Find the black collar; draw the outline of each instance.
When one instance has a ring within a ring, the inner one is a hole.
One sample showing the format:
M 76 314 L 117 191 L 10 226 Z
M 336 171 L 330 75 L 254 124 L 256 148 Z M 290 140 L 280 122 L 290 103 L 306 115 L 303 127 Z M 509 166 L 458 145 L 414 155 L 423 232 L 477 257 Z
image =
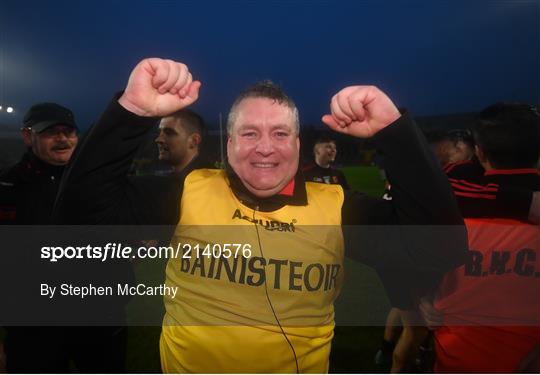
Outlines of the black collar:
M 60 178 L 64 170 L 65 166 L 57 166 L 49 164 L 45 162 L 40 159 L 29 149 L 23 156 L 21 160 L 18 164 L 18 172 L 19 176 L 25 180 L 30 181 L 36 178 L 47 177 L 53 176 L 56 178 Z
M 257 197 L 248 190 L 234 171 L 230 165 L 226 162 L 225 169 L 232 190 L 236 197 L 245 205 L 252 209 L 256 209 L 263 212 L 270 212 L 281 208 L 287 205 L 300 206 L 304 206 L 308 204 L 307 199 L 307 195 L 304 176 L 300 170 L 298 170 L 294 178 L 295 181 L 293 195 L 287 195 L 277 194 L 273 196 L 265 198 Z

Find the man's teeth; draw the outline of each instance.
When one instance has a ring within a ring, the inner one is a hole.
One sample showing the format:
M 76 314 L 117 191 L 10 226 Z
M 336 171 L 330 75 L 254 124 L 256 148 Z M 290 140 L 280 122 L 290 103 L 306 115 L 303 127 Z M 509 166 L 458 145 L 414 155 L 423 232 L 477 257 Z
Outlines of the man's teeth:
M 253 163 L 252 165 L 257 168 L 271 168 L 276 166 L 278 164 L 276 163 Z

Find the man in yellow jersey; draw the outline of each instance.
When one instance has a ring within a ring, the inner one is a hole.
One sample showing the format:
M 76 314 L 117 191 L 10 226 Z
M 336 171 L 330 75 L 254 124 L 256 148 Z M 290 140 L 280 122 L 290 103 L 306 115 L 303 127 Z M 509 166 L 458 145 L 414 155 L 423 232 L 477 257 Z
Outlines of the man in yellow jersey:
M 141 61 L 132 72 L 124 93 L 111 103 L 94 127 L 64 180 L 58 212 L 73 222 L 84 224 L 177 224 L 171 245 L 183 244 L 183 253 L 169 260 L 166 273 L 166 285 L 178 293 L 164 294 L 166 311 L 160 345 L 162 367 L 165 372 L 327 372 L 334 322 L 334 303 L 343 280 L 344 238 L 341 225 L 363 225 L 352 232 L 362 244 L 354 246 L 356 257 L 369 265 L 445 271 L 461 261 L 466 242 L 459 213 L 452 196 L 447 180 L 420 133 L 407 115 L 402 116 L 389 98 L 374 86 L 349 86 L 331 98 L 330 113 L 321 118 L 331 129 L 356 137 L 370 137 L 385 157 L 386 170 L 393 187 L 393 201 L 387 201 L 352 192 L 345 193 L 341 186 L 306 182 L 299 169 L 299 120 L 297 106 L 281 89 L 270 82 L 262 82 L 242 92 L 233 104 L 228 118 L 227 165 L 225 170 L 192 170 L 182 182 L 171 185 L 156 184 L 141 191 L 127 177 L 129 165 L 144 137 L 162 118 L 197 101 L 201 83 L 193 79 L 186 65 L 175 61 L 152 58 Z M 434 249 L 428 229 L 419 228 L 420 236 L 394 236 L 378 227 L 363 224 L 450 224 L 459 228 L 451 240 L 438 234 L 441 244 Z

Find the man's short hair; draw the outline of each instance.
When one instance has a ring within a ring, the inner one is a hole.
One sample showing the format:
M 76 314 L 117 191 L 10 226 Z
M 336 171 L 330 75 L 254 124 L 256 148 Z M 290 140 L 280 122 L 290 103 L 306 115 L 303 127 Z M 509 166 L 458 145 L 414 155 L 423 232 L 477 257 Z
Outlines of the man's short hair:
M 478 116 L 473 131 L 476 142 L 494 168 L 499 169 L 532 168 L 537 166 L 540 155 L 540 114 L 538 108 L 523 103 L 498 103 L 484 109 Z
M 434 145 L 444 142 L 450 142 L 454 145 L 456 145 L 460 142 L 462 142 L 472 151 L 474 151 L 475 141 L 472 132 L 468 129 L 452 129 L 450 130 L 436 129 L 425 132 L 425 136 L 429 144 Z
M 471 131 L 468 129 L 452 129 L 447 132 L 449 140 L 450 139 L 455 145 L 459 142 L 461 142 L 465 144 L 470 150 L 474 151 L 475 143 L 474 138 Z
M 336 140 L 328 136 L 321 136 L 317 138 L 314 143 L 314 146 L 318 144 L 325 143 L 332 143 L 336 144 Z
M 168 116 L 173 118 L 176 120 L 180 120 L 182 125 L 186 131 L 187 135 L 191 135 L 195 133 L 199 134 L 202 138 L 205 128 L 205 124 L 203 119 L 200 115 L 193 111 L 189 109 L 185 108 L 177 111 Z
M 426 132 L 425 131 L 425 136 L 429 144 L 436 144 L 445 141 L 450 141 L 447 130 L 438 129 L 434 129 L 436 130 L 430 130 Z
M 237 109 L 238 105 L 244 100 L 250 98 L 266 98 L 285 106 L 291 110 L 295 127 L 296 133 L 299 134 L 300 127 L 298 110 L 293 100 L 285 93 L 281 87 L 269 80 L 264 80 L 249 87 L 240 93 L 235 100 L 229 112 L 227 123 L 227 132 L 230 136 L 233 125 L 238 116 Z
M 333 143 L 337 148 L 337 145 L 336 140 L 328 136 L 319 136 L 315 141 L 313 144 L 313 152 L 315 152 L 316 146 L 320 144 L 329 143 Z

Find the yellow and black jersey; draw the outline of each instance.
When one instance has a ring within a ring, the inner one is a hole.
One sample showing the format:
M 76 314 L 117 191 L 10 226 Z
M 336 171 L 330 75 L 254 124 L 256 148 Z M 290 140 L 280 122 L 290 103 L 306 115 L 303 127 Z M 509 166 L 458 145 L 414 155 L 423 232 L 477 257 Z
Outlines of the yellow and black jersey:
M 245 205 L 233 194 L 224 170 L 196 170 L 186 178 L 181 201 L 181 217 L 172 241 L 175 248 L 180 244 L 190 244 L 184 248 L 190 253 L 169 261 L 166 274 L 167 285 L 179 287 L 179 296 L 165 298 L 166 312 L 161 343 L 163 371 L 171 372 L 294 372 L 297 361 L 301 372 L 326 372 L 334 323 L 334 303 L 343 282 L 343 243 L 340 208 L 343 202 L 343 190 L 338 186 L 306 183 L 307 200 L 311 203 L 306 206 L 285 206 L 272 212 L 262 212 Z M 293 353 L 287 340 L 294 349 Z

